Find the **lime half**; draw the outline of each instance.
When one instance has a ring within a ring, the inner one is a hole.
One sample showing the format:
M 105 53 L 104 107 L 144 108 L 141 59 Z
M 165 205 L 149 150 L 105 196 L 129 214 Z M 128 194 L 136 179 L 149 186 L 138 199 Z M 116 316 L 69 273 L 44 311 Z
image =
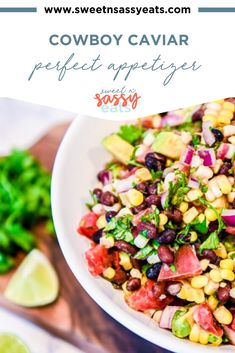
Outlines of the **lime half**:
M 59 283 L 57 274 L 49 261 L 41 251 L 34 249 L 25 258 L 9 282 L 4 294 L 7 299 L 15 304 L 27 307 L 34 307 L 46 305 L 53 302 L 57 298 L 59 290 Z
M 3 353 L 30 353 L 30 352 L 26 345 L 16 336 L 12 334 L 8 333 L 0 333 L 0 352 Z

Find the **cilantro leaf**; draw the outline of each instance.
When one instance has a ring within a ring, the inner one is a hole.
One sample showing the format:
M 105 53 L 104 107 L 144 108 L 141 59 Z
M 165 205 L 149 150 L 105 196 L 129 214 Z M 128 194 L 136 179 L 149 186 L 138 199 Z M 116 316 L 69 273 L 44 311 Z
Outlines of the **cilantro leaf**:
M 193 146 L 196 146 L 200 144 L 200 139 L 198 135 L 194 134 L 192 137 L 192 142 Z
M 209 203 L 204 199 L 200 197 L 198 200 L 201 203 L 207 207 L 213 210 L 217 217 L 218 222 L 218 226 L 217 230 L 216 230 L 210 234 L 206 240 L 201 244 L 200 249 L 200 251 L 202 254 L 203 250 L 213 250 L 218 248 L 220 240 L 219 241 L 219 236 L 218 236 L 220 233 L 225 227 L 224 223 L 220 215 L 216 209 Z
M 119 130 L 118 135 L 125 140 L 131 144 L 135 144 L 141 137 L 143 133 L 143 131 L 142 127 L 134 125 L 122 125 Z

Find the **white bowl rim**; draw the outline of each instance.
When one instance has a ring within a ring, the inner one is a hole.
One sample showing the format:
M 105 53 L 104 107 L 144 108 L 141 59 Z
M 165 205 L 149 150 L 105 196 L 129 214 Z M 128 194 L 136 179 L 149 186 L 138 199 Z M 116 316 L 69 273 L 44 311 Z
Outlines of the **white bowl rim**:
M 53 169 L 52 178 L 51 194 L 53 218 L 58 239 L 61 248 L 64 256 L 70 268 L 78 281 L 89 295 L 101 308 L 118 322 L 142 338 L 156 345 L 171 351 L 179 353 L 188 353 L 189 348 L 195 353 L 203 352 L 204 353 L 209 349 L 211 353 L 218 353 L 218 349 L 224 353 L 231 352 L 231 348 L 234 349 L 233 346 L 229 345 L 217 347 L 213 346 L 205 346 L 193 343 L 188 340 L 181 340 L 172 335 L 167 338 L 159 332 L 155 335 L 153 335 L 154 329 L 150 328 L 146 328 L 145 324 L 122 310 L 95 285 L 95 280 L 92 281 L 88 280 L 86 275 L 76 266 L 71 257 L 71 249 L 64 235 L 62 218 L 60 217 L 58 205 L 60 204 L 59 196 L 60 184 L 61 186 L 60 172 L 63 167 L 63 162 L 70 145 L 70 140 L 73 140 L 74 135 L 77 136 L 81 122 L 85 119 L 98 119 L 96 118 L 79 115 L 73 121 L 67 131 L 59 147 L 56 157 Z

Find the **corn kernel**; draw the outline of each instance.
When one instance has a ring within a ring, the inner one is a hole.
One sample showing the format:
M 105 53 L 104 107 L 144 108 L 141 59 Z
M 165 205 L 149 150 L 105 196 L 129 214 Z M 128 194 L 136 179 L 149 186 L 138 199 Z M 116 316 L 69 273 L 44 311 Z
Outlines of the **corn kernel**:
M 199 214 L 198 210 L 194 207 L 191 207 L 188 211 L 184 213 L 183 218 L 184 223 L 187 224 L 191 223 L 198 215 Z
M 137 169 L 135 173 L 135 176 L 142 181 L 148 181 L 152 179 L 152 177 L 150 171 L 146 168 L 139 168 L 141 169 Z
M 178 297 L 181 299 L 185 300 L 187 299 L 188 291 L 189 287 L 188 286 L 184 286 L 184 284 L 181 288 L 180 292 L 177 294 L 177 298 Z
M 228 179 L 225 175 L 220 175 L 216 177 L 216 180 L 219 187 L 223 194 L 229 194 L 231 192 L 232 188 L 230 183 Z
M 215 250 L 214 249 L 215 254 L 223 259 L 226 259 L 227 257 L 227 251 L 224 245 L 222 244 L 224 243 L 220 243 L 218 248 Z
M 126 207 L 130 208 L 131 206 L 130 202 L 127 196 L 127 193 L 125 192 L 121 192 L 123 193 L 119 193 L 119 195 L 122 205 L 126 206 Z
M 206 285 L 207 285 L 208 281 L 208 278 L 204 275 L 200 275 L 193 277 L 191 281 L 191 283 L 192 287 L 197 289 L 202 288 Z
M 217 298 L 215 297 L 216 296 L 210 295 L 208 299 L 208 303 L 212 311 L 214 311 L 216 308 L 219 302 Z
M 217 174 L 219 171 L 222 165 L 223 165 L 223 161 L 221 159 L 217 159 L 214 166 L 212 167 L 214 174 Z
M 218 308 L 213 312 L 214 316 L 219 323 L 224 325 L 228 325 L 232 322 L 233 318 L 233 317 L 231 313 L 228 309 L 223 306 L 221 306 Z
M 207 268 L 210 262 L 208 259 L 202 259 L 200 262 L 200 266 L 201 264 L 202 271 L 205 271 Z
M 127 271 L 131 269 L 133 267 L 131 262 L 130 257 L 127 253 L 123 252 L 120 252 L 119 254 L 120 260 L 119 262 L 122 267 Z
M 189 339 L 190 341 L 195 343 L 199 342 L 199 337 L 201 329 L 197 324 L 194 324 L 192 327 L 191 331 L 190 332 Z
M 209 208 L 206 208 L 205 211 L 205 215 L 206 219 L 210 222 L 212 222 L 216 220 L 217 220 L 217 216 L 213 209 Z
M 223 103 L 223 109 L 233 112 L 235 111 L 235 106 L 232 102 L 226 101 Z
M 222 279 L 227 280 L 232 282 L 235 278 L 234 272 L 232 270 L 226 269 L 221 269 L 221 271 L 220 271 Z
M 210 201 L 211 206 L 212 206 L 218 210 L 221 210 L 223 208 L 227 208 L 227 201 L 224 195 L 221 197 L 216 199 L 215 201 L 211 202 Z
M 230 182 L 231 186 L 233 186 L 235 182 L 235 178 L 231 176 L 228 176 L 228 181 Z
M 203 195 L 202 191 L 199 189 L 191 189 L 187 194 L 187 198 L 189 202 L 192 202 L 196 200 Z
M 202 329 L 201 328 L 199 336 L 199 340 L 200 344 L 206 345 L 207 343 L 208 345 L 209 334 L 210 333 L 206 331 Z
M 127 193 L 127 197 L 132 205 L 135 206 L 139 206 L 144 200 L 143 194 L 139 191 L 135 189 L 130 189 Z
M 106 215 L 101 215 L 97 220 L 96 225 L 98 228 L 99 229 L 105 228 L 107 224 L 107 222 L 105 216 Z
M 225 269 L 233 271 L 234 265 L 233 260 L 231 259 L 224 259 L 220 261 L 220 267 L 221 269 Z
M 217 340 L 212 343 L 213 346 L 219 346 L 222 342 L 222 337 L 220 337 L 216 336 Z
M 189 288 L 187 291 L 187 295 L 186 300 L 189 301 L 196 302 L 198 304 L 202 303 L 206 300 L 205 299 L 204 293 L 202 289 Z
M 203 121 L 211 121 L 213 126 L 214 127 L 215 127 L 217 123 L 217 119 L 216 116 L 212 115 L 204 115 L 203 117 Z
M 195 231 L 191 231 L 190 234 L 190 241 L 191 243 L 195 242 L 198 238 L 198 236 L 196 232 Z
M 109 248 L 113 247 L 115 242 L 114 237 L 110 236 L 106 237 L 108 236 L 102 236 L 100 239 L 100 244 L 104 246 L 105 248 Z
M 228 138 L 228 140 L 231 144 L 235 145 L 235 136 L 232 136 Z
M 223 115 L 219 115 L 217 118 L 217 124 L 222 125 L 226 125 L 230 124 L 230 122 L 231 118 L 229 116 Z
M 210 280 L 206 286 L 204 287 L 204 291 L 206 295 L 212 295 L 218 290 L 219 286 L 219 284 L 214 282 Z
M 159 215 L 159 226 L 163 226 L 168 222 L 168 218 L 165 214 L 161 213 Z
M 196 176 L 196 177 L 204 179 L 211 179 L 213 177 L 213 173 L 212 169 L 206 166 L 202 165 L 197 169 L 197 170 L 195 174 Z
M 159 323 L 162 315 L 162 310 L 157 310 L 156 312 L 155 310 L 154 316 L 153 314 L 152 318 L 155 322 Z
M 122 284 L 122 289 L 125 296 L 125 297 L 129 296 L 132 292 L 127 290 L 126 285 L 127 285 L 127 281 Z
M 103 276 L 108 279 L 112 279 L 115 275 L 115 270 L 111 267 L 109 267 L 103 271 Z
M 141 279 L 142 278 L 142 274 L 141 273 L 138 269 L 132 268 L 130 272 L 131 277 L 137 278 Z
M 231 289 L 230 290 L 230 297 L 234 299 L 235 299 L 235 287 Z
M 209 188 L 205 194 L 206 200 L 209 202 L 213 202 L 216 198 L 212 191 L 211 191 Z
M 216 198 L 221 197 L 222 195 L 222 193 L 217 182 L 217 178 L 214 178 L 210 180 L 209 183 L 209 190 L 213 193 Z
M 189 206 L 188 203 L 183 201 L 180 205 L 179 208 L 179 210 L 183 213 L 185 213 L 188 209 Z
M 210 272 L 210 279 L 214 282 L 218 283 L 222 281 L 222 277 L 220 271 L 217 269 L 212 269 Z
M 212 109 L 208 109 L 208 107 L 205 111 L 205 115 L 210 115 L 217 116 L 218 115 L 218 111 Z
M 228 198 L 228 202 L 231 203 L 234 201 L 235 197 L 235 192 L 233 191 L 229 193 L 227 197 Z
M 206 216 L 202 213 L 200 213 L 198 217 L 199 224 L 200 223 L 202 223 L 204 221 L 205 217 Z
M 225 117 L 231 120 L 233 117 L 233 112 L 229 110 L 223 109 L 222 111 L 221 109 L 219 116 L 224 117 Z

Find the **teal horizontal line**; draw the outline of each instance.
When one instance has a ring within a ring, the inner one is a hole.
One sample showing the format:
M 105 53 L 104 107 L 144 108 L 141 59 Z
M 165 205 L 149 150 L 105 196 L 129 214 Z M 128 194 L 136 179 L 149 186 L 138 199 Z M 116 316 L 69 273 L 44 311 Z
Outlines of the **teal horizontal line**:
M 13 12 L 21 13 L 28 12 L 26 13 L 33 12 L 37 12 L 37 8 L 35 7 L 0 7 L 0 12 L 3 13 L 13 13 Z
M 198 12 L 204 12 L 208 13 L 209 12 L 218 13 L 223 12 L 221 13 L 231 12 L 229 13 L 234 12 L 235 12 L 235 7 L 199 7 L 198 10 Z

